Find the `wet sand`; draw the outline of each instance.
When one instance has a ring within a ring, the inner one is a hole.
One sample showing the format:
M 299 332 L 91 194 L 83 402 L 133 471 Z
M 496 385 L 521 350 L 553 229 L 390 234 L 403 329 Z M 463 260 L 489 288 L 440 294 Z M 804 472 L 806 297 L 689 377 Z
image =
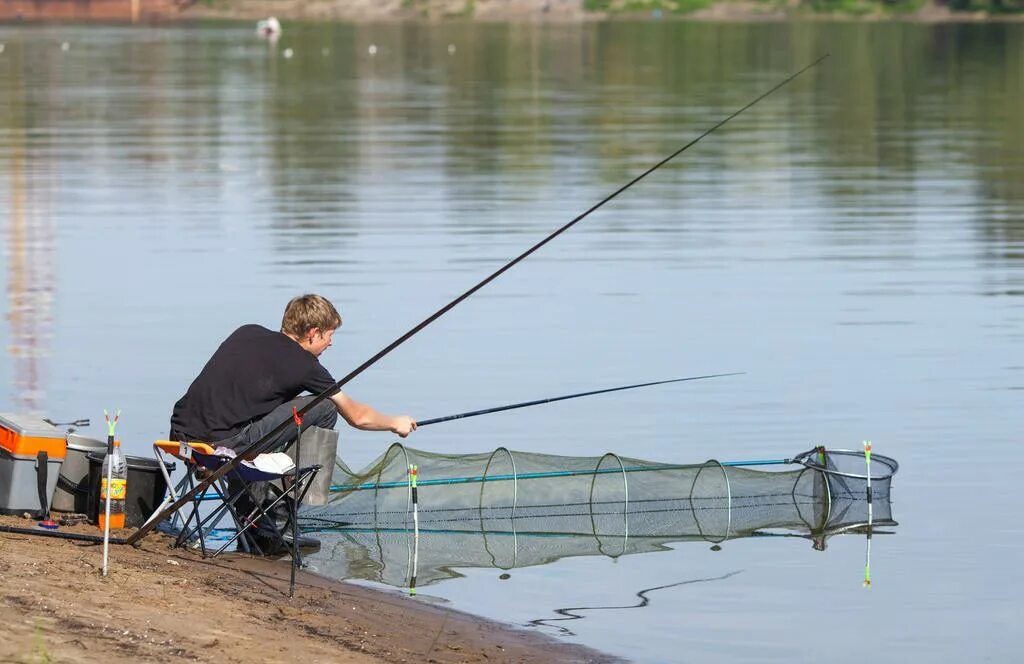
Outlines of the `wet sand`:
M 615 658 L 538 634 L 476 618 L 418 598 L 335 581 L 300 571 L 294 598 L 288 598 L 289 564 L 235 553 L 208 560 L 189 550 L 169 548 L 171 538 L 154 533 L 138 546 L 111 545 L 109 576 L 101 578 L 102 545 L 21 534 L 0 533 L 0 616 L 4 638 L 0 639 L 0 662 L 94 662 L 101 653 L 146 662 L 330 662 L 349 663 L 392 662 L 613 662 Z M 15 517 L 0 517 L 0 525 L 31 529 L 35 522 Z M 98 533 L 94 526 L 61 527 L 60 532 Z

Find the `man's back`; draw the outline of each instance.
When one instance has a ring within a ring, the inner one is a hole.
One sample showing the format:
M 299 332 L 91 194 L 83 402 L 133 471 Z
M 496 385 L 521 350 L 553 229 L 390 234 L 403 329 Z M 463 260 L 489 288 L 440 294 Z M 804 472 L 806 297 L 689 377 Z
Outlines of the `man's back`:
M 171 438 L 213 442 L 232 437 L 248 424 L 265 416 L 278 406 L 306 391 L 317 394 L 330 388 L 336 382 L 314 355 L 283 333 L 272 331 L 258 325 L 244 325 L 236 330 L 222 343 L 184 395 L 174 406 L 171 419 Z

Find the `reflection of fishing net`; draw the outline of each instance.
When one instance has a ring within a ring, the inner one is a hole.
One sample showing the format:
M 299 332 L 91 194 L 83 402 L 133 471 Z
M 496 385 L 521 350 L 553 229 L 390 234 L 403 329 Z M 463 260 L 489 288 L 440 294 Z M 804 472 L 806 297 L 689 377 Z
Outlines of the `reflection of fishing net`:
M 300 516 L 304 529 L 337 530 L 319 535 L 325 545 L 315 563 L 321 571 L 401 585 L 408 582 L 414 551 L 412 497 L 407 467 L 418 465 L 416 552 L 420 586 L 454 574 L 450 568 L 473 566 L 509 568 L 543 564 L 568 556 L 593 555 L 613 556 L 661 549 L 671 542 L 691 540 L 717 542 L 776 529 L 795 530 L 814 540 L 867 522 L 866 464 L 862 453 L 814 450 L 790 459 L 753 462 L 709 462 L 693 465 L 660 464 L 610 455 L 598 458 L 568 457 L 515 452 L 500 448 L 491 454 L 439 455 L 395 445 L 362 472 L 354 473 L 338 464 L 333 498 L 327 506 L 305 508 Z M 873 524 L 892 525 L 888 488 L 897 467 L 895 460 L 872 454 Z M 755 470 L 754 465 L 788 465 L 790 469 L 777 471 Z
M 363 471 L 355 474 L 339 462 L 329 505 L 304 509 L 301 516 L 304 528 L 404 528 L 412 523 L 412 494 L 408 471 L 411 464 L 418 466 L 418 512 L 420 529 L 473 530 L 511 530 L 510 519 L 516 531 L 574 533 L 613 537 L 699 536 L 709 540 L 724 539 L 756 529 L 801 524 L 811 528 L 827 527 L 841 501 L 846 512 L 866 499 L 865 457 L 852 452 L 814 450 L 787 460 L 671 465 L 609 455 L 601 457 L 572 457 L 515 452 L 500 448 L 489 454 L 445 455 L 426 452 L 395 444 Z M 872 485 L 877 520 L 891 519 L 888 501 L 889 486 L 897 462 L 877 454 L 872 456 Z M 796 469 L 783 471 L 754 470 L 749 465 L 793 463 Z

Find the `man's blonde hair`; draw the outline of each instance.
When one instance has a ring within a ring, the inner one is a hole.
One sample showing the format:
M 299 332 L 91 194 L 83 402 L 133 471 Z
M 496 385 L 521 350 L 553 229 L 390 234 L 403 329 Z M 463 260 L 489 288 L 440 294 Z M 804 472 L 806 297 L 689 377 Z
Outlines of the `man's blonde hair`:
M 322 332 L 334 330 L 341 326 L 341 317 L 330 301 L 318 294 L 305 294 L 292 299 L 286 307 L 281 326 L 281 331 L 286 334 L 300 338 L 305 336 L 310 330 L 317 328 Z

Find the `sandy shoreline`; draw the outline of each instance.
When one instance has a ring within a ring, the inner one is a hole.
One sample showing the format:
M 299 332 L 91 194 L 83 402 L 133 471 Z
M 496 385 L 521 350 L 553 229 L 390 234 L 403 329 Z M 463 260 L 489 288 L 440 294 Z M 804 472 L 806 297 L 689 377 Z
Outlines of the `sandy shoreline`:
M 325 662 L 354 663 L 399 662 L 611 662 L 617 659 L 541 635 L 481 619 L 396 592 L 384 592 L 300 572 L 294 599 L 287 596 L 288 564 L 235 554 L 205 560 L 191 551 L 169 548 L 169 537 L 152 534 L 137 548 L 122 545 L 111 547 L 110 576 L 100 577 L 101 547 L 97 544 L 0 532 L 0 613 L 4 638 L 0 640 L 0 662 L 91 662 L 104 653 L 146 662 Z M 32 521 L 0 516 L 0 524 L 32 528 Z M 93 526 L 62 527 L 61 532 L 97 533 Z

